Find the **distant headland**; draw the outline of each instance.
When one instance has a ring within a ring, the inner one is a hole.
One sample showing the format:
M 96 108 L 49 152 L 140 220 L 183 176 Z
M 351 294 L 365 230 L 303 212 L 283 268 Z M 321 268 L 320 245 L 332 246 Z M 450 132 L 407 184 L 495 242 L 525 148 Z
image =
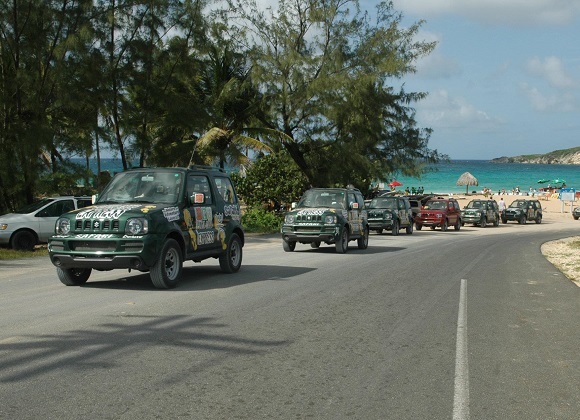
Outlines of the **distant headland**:
M 495 163 L 516 163 L 539 164 L 580 164 L 580 147 L 573 148 L 553 151 L 545 154 L 523 155 L 511 157 L 501 157 L 492 159 L 490 162 Z

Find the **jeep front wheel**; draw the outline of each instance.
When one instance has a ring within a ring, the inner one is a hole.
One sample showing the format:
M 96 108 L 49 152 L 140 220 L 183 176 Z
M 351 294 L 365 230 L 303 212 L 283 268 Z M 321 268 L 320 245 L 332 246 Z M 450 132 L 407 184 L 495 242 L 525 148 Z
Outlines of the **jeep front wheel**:
M 398 236 L 399 232 L 399 223 L 396 219 L 395 221 L 394 219 L 392 229 L 391 235 L 392 233 L 392 236 Z
M 338 253 L 346 253 L 348 248 L 348 236 L 349 238 L 348 228 L 345 226 L 343 229 L 339 239 L 336 243 L 335 246 L 337 254 Z
M 518 223 L 521 224 L 526 224 L 527 220 L 527 217 L 524 215 L 522 215 L 519 220 Z
M 480 223 L 480 227 L 485 228 L 487 224 L 487 219 L 484 217 L 483 217 Z
M 357 239 L 357 244 L 359 249 L 366 249 L 368 248 L 369 234 L 369 229 L 367 228 L 366 227 L 363 231 L 363 232 L 362 236 Z
M 61 282 L 67 286 L 78 286 L 86 283 L 93 269 L 87 268 L 76 268 L 64 269 L 57 267 L 57 274 Z
M 283 239 L 283 248 L 285 252 L 292 252 L 294 251 L 296 246 L 296 242 L 294 241 L 288 241 Z
M 181 249 L 178 243 L 173 239 L 168 239 L 165 243 L 155 263 L 150 270 L 150 277 L 154 286 L 160 289 L 165 289 L 174 288 L 177 284 L 181 275 L 183 262 Z
M 446 218 L 445 218 L 443 222 L 442 221 L 441 230 L 443 231 L 447 231 L 448 229 L 448 222 Z
M 224 273 L 235 273 L 240 269 L 242 261 L 242 246 L 240 238 L 237 234 L 233 233 L 227 246 L 227 249 L 220 255 L 219 260 L 220 267 Z
M 415 229 L 418 231 L 420 231 L 422 228 L 422 224 L 420 224 L 416 223 L 415 225 Z

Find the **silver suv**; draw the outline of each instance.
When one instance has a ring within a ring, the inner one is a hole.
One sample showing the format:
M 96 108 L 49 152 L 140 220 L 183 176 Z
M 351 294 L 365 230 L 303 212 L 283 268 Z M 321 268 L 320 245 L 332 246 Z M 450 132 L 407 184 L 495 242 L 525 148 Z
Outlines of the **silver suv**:
M 17 250 L 33 250 L 36 244 L 47 243 L 50 236 L 54 234 L 55 224 L 57 218 L 66 212 L 92 205 L 92 201 L 91 197 L 84 197 L 62 196 L 60 197 L 45 198 L 22 208 L 13 213 L 7 214 L 0 216 L 0 245 L 7 246 Z

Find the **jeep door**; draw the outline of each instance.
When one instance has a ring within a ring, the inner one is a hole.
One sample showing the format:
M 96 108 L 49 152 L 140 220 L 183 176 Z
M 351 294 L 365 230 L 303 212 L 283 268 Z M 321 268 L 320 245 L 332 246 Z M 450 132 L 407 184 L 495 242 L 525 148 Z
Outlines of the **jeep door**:
M 400 199 L 399 201 L 398 199 L 398 216 L 400 221 L 400 225 L 403 226 L 407 226 L 412 223 L 412 213 L 410 209 L 409 203 L 408 201 L 404 199 Z
M 350 226 L 350 232 L 351 236 L 359 236 L 363 231 L 362 219 L 364 205 L 364 201 L 362 195 L 358 195 L 353 192 L 348 192 L 347 196 L 348 208 L 348 218 Z
M 450 226 L 455 225 L 458 221 L 459 216 L 460 212 L 459 204 L 453 201 L 449 201 L 448 203 L 447 214 L 448 222 Z
M 190 239 L 187 241 L 187 253 L 197 252 L 215 249 L 220 245 L 220 239 L 217 233 L 216 208 L 216 196 L 210 178 L 204 175 L 189 174 L 187 179 L 186 190 L 188 199 L 186 208 L 184 210 L 184 219 L 187 231 L 184 235 Z

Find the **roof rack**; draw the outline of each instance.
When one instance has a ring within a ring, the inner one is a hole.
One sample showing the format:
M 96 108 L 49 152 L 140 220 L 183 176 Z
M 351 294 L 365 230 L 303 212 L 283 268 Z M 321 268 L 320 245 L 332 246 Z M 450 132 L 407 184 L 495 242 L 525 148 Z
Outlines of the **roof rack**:
M 191 165 L 187 168 L 195 170 L 210 170 L 219 171 L 224 173 L 226 172 L 225 169 L 208 165 Z

